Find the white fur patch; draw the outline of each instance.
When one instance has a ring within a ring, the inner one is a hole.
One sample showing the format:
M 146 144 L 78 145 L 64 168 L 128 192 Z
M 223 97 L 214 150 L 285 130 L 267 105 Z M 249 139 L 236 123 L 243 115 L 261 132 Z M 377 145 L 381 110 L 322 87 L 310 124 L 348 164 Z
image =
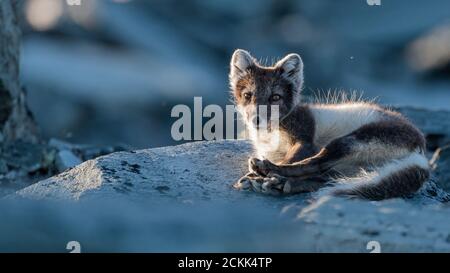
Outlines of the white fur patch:
M 255 156 L 260 159 L 267 159 L 275 163 L 279 162 L 284 159 L 285 156 L 289 150 L 292 146 L 289 140 L 287 133 L 283 132 L 278 129 L 269 131 L 264 129 L 257 130 L 254 125 L 250 122 L 248 122 L 252 119 L 248 117 L 248 112 L 257 112 L 254 105 L 250 105 L 246 107 L 253 107 L 247 112 L 243 107 L 237 105 L 237 110 L 243 118 L 246 128 L 245 136 L 249 138 L 252 142 L 253 146 L 255 150 Z
M 283 132 L 279 130 L 275 130 L 270 132 L 262 130 L 256 130 L 253 126 L 249 126 L 249 134 L 254 146 L 256 153 L 256 157 L 260 159 L 267 159 L 274 163 L 279 162 L 284 159 L 285 156 L 291 147 L 291 145 L 288 136 Z
M 329 105 L 325 104 L 311 105 L 310 108 L 315 120 L 315 134 L 314 143 L 319 147 L 323 147 L 333 140 L 348 134 L 366 124 L 380 120 L 380 114 L 377 107 L 373 105 L 365 103 L 348 103 L 344 104 Z

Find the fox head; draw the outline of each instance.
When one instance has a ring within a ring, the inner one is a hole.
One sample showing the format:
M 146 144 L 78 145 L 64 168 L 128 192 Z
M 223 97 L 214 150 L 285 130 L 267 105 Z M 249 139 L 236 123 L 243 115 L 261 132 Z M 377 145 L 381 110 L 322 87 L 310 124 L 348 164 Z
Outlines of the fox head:
M 241 113 L 247 126 L 253 126 L 256 130 L 263 126 L 270 130 L 271 121 L 277 118 L 280 120 L 287 116 L 300 101 L 300 94 L 303 84 L 303 63 L 301 57 L 297 54 L 289 54 L 280 60 L 273 66 L 263 66 L 245 50 L 237 49 L 231 58 L 229 80 L 233 96 L 238 109 Z M 266 113 L 262 114 L 260 109 L 265 109 Z M 278 113 L 274 112 L 274 108 L 278 110 Z M 279 116 L 275 117 L 275 113 Z

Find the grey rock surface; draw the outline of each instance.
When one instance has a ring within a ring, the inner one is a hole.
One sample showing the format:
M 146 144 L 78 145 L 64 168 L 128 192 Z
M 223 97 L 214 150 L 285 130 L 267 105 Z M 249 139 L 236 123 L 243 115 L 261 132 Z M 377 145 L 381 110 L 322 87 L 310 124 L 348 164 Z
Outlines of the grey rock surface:
M 16 229 L 15 234 L 30 243 L 25 247 L 12 244 L 13 240 L 0 235 L 1 250 L 19 250 L 39 249 L 58 251 L 60 247 L 39 240 L 39 233 L 51 234 L 52 242 L 62 242 L 75 239 L 80 240 L 87 251 L 251 251 L 357 252 L 370 252 L 366 245 L 373 240 L 380 244 L 381 252 L 450 252 L 450 223 L 447 216 L 450 211 L 446 202 L 450 196 L 431 180 L 417 194 L 406 199 L 397 199 L 375 202 L 326 197 L 317 199 L 308 194 L 277 198 L 244 191 L 236 191 L 230 187 L 247 170 L 247 159 L 252 154 L 251 143 L 243 140 L 224 140 L 207 142 L 195 142 L 176 146 L 127 152 L 118 152 L 87 161 L 72 169 L 23 189 L 1 201 L 18 208 L 0 212 L 5 224 L 0 229 L 0 234 L 9 234 L 8 230 Z M 446 138 L 449 130 L 441 126 L 439 122 L 420 118 L 424 111 L 417 109 L 409 109 L 409 117 L 428 134 L 438 132 Z M 38 225 L 16 211 L 24 211 L 23 206 L 38 210 L 32 218 L 37 218 Z M 441 165 L 441 172 L 445 173 L 445 165 Z M 45 215 L 44 221 L 36 215 Z M 434 180 L 440 183 L 438 174 Z M 14 225 L 20 219 L 21 226 Z
M 236 181 L 244 174 L 251 149 L 250 143 L 243 141 L 222 141 L 217 142 L 199 142 L 165 148 L 160 148 L 127 152 L 120 152 L 88 161 L 68 171 L 35 184 L 18 192 L 20 196 L 40 199 L 47 198 L 64 200 L 97 199 L 113 198 L 123 195 L 131 199 L 151 198 L 157 196 L 186 200 L 206 200 L 210 199 L 221 200 L 230 200 L 239 198 L 240 194 L 231 190 L 231 182 Z
M 431 160 L 431 165 L 437 177 L 439 177 L 438 184 L 440 186 L 446 191 L 450 191 L 450 173 L 448 169 L 450 165 L 450 144 L 449 144 L 437 149 L 433 156 Z
M 68 169 L 76 166 L 82 163 L 81 159 L 77 157 L 74 153 L 69 150 L 62 150 L 57 153 L 55 161 L 56 166 L 59 172 L 62 172 Z

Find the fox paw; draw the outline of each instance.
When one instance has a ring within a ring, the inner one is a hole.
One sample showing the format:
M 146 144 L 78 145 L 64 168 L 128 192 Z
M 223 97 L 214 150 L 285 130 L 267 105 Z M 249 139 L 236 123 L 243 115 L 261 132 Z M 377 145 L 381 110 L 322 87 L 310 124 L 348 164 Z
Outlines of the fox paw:
M 242 177 L 239 181 L 234 184 L 234 188 L 238 189 L 247 190 L 251 190 L 265 194 L 277 196 L 290 193 L 290 185 L 285 177 L 283 177 L 276 175 L 268 177 L 254 176 L 246 176 Z
M 248 176 L 243 176 L 245 177 L 240 178 L 237 182 L 233 184 L 233 188 L 240 190 L 246 190 L 251 189 L 251 180 L 252 178 Z
M 277 170 L 277 166 L 268 160 L 265 159 L 263 160 L 256 158 L 253 157 L 249 159 L 249 168 L 250 172 L 253 172 L 263 176 L 267 176 Z

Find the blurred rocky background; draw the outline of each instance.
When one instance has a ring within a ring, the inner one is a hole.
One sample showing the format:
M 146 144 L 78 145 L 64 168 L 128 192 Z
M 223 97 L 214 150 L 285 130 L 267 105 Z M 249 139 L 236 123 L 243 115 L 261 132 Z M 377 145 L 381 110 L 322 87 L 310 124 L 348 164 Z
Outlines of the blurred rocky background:
M 450 109 L 450 1 L 381 0 L 381 6 L 369 6 L 365 0 L 334 1 L 328 0 L 251 0 L 247 1 L 229 0 L 196 1 L 156 0 L 81 0 L 81 6 L 69 6 L 64 0 L 27 0 L 24 6 L 23 41 L 21 68 L 22 81 L 28 91 L 29 104 L 45 136 L 77 143 L 97 145 L 127 145 L 136 149 L 175 144 L 170 135 L 170 126 L 175 119 L 170 117 L 170 108 L 179 103 L 193 105 L 193 96 L 202 96 L 204 105 L 212 103 L 222 105 L 229 103 L 227 76 L 229 58 L 234 49 L 243 48 L 269 62 L 290 52 L 298 52 L 304 58 L 306 83 L 305 94 L 320 90 L 358 90 L 368 98 L 377 97 L 381 103 L 424 107 L 432 109 Z

